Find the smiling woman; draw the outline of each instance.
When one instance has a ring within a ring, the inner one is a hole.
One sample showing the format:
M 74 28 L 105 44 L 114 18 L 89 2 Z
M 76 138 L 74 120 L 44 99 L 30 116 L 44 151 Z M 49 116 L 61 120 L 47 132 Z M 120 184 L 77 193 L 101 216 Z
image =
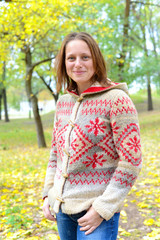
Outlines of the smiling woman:
M 92 83 L 96 81 L 101 83 L 101 85 L 108 86 L 110 86 L 111 82 L 107 77 L 106 66 L 105 62 L 98 45 L 94 39 L 87 33 L 82 33 L 76 34 L 78 33 L 74 33 L 67 35 L 65 39 L 62 44 L 61 48 L 56 58 L 55 65 L 58 81 L 57 85 L 57 89 L 58 93 L 61 89 L 63 84 L 65 89 L 66 85 L 67 82 L 67 88 L 68 90 L 72 90 L 77 88 L 77 85 L 75 81 L 67 74 L 66 57 L 66 51 L 73 43 L 79 45 L 74 48 L 72 48 L 72 52 L 77 50 L 81 52 L 83 59 L 84 60 L 88 61 L 89 59 L 93 63 L 94 73 L 94 74 L 91 79 Z M 70 61 L 74 61 L 74 56 L 70 56 Z M 77 41 L 82 44 L 82 46 L 78 46 L 80 45 L 75 43 Z M 81 49 L 81 47 L 85 47 L 85 48 Z M 88 52 L 84 52 L 84 49 L 86 51 Z M 89 55 L 84 55 L 87 53 Z
M 88 46 L 84 41 L 80 40 L 73 40 L 69 42 L 66 47 L 66 56 L 65 61 L 66 69 L 68 76 L 76 82 L 78 89 L 78 93 L 80 94 L 85 90 L 91 86 L 92 82 L 91 80 L 95 72 L 93 64 L 93 61 L 92 56 L 90 50 Z
M 99 240 L 103 239 L 108 240 L 116 240 L 117 238 L 119 217 L 121 208 L 124 200 L 135 181 L 141 168 L 141 151 L 139 127 L 136 109 L 128 95 L 127 87 L 125 83 L 113 83 L 107 77 L 105 62 L 100 50 L 96 42 L 88 33 L 81 32 L 79 33 L 72 33 L 65 37 L 55 63 L 58 81 L 57 88 L 59 92 L 62 86 L 67 86 L 67 94 L 60 97 L 57 103 L 55 117 L 52 145 L 46 176 L 43 194 L 44 203 L 43 208 L 44 216 L 50 220 L 57 220 L 58 229 L 61 240 Z

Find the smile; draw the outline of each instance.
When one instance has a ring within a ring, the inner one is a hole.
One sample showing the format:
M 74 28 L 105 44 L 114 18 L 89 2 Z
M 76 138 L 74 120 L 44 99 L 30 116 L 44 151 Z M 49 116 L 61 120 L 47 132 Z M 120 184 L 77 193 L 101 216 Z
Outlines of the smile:
M 85 73 L 85 71 L 73 71 L 73 73 L 79 75 Z

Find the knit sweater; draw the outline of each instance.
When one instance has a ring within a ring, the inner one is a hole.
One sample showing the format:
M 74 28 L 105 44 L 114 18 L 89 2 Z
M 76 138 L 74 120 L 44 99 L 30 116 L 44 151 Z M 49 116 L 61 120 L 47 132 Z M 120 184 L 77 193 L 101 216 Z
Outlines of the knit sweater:
M 137 114 L 135 107 L 127 93 L 127 87 L 125 83 L 115 83 L 109 87 L 103 87 L 96 83 L 86 90 L 79 96 L 73 91 L 67 93 L 59 98 L 56 108 L 51 152 L 46 174 L 43 196 L 43 198 L 47 196 L 50 205 L 57 214 L 61 205 L 62 212 L 69 214 L 75 214 L 88 209 L 91 205 L 104 219 L 108 220 L 113 216 L 115 212 L 119 212 L 127 195 L 135 181 L 141 168 L 142 159 L 141 154 L 140 135 Z

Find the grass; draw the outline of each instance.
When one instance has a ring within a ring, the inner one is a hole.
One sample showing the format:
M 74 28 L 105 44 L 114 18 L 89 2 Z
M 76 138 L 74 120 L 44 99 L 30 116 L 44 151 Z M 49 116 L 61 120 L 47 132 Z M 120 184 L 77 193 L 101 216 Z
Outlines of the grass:
M 146 90 L 141 90 L 136 93 L 131 95 L 131 98 L 136 106 L 138 112 L 143 112 L 147 111 L 147 102 L 148 102 L 147 98 L 147 94 Z M 155 110 L 159 110 L 160 108 L 160 94 L 157 94 L 157 92 L 153 92 L 152 95 L 153 109 Z
M 1 121 L 0 124 L 0 149 L 8 149 L 18 147 L 36 146 L 37 144 L 37 138 L 35 126 L 34 119 L 12 119 L 11 121 L 6 123 L 7 122 Z M 51 113 L 44 115 L 42 118 L 43 125 L 46 142 L 50 145 L 51 139 L 51 130 L 53 126 L 53 120 L 54 114 L 52 111 Z

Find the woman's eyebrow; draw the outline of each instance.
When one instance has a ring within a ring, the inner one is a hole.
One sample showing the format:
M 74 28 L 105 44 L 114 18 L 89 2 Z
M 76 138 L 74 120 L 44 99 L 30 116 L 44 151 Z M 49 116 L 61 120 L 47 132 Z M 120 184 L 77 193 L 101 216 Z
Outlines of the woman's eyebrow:
M 82 53 L 79 54 L 81 55 L 92 55 L 90 53 L 84 52 Z M 66 54 L 66 56 L 75 55 L 77 54 L 74 53 L 70 53 Z

